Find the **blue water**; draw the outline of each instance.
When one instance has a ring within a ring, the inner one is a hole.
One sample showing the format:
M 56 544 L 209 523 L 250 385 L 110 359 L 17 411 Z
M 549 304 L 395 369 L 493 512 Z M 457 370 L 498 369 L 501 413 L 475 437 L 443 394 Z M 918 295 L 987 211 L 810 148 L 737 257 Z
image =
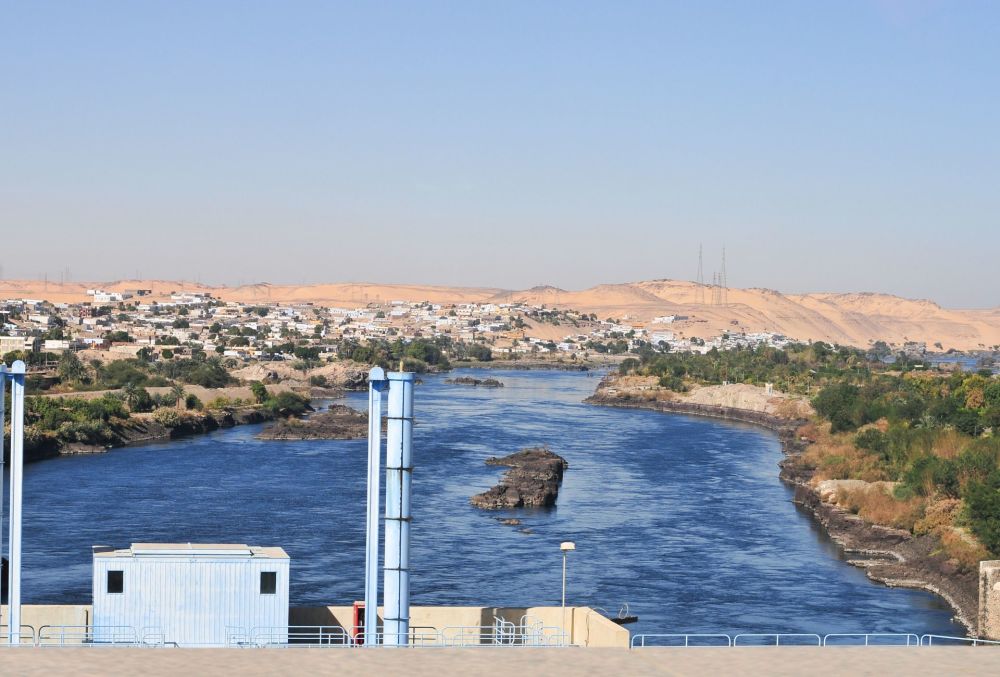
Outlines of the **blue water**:
M 412 601 L 416 604 L 515 606 L 559 604 L 561 577 L 560 541 L 575 540 L 578 549 L 569 560 L 568 602 L 616 611 L 626 601 L 641 620 L 632 630 L 651 632 L 962 632 L 941 600 L 926 592 L 884 588 L 867 580 L 791 501 L 791 491 L 778 481 L 779 442 L 771 432 L 749 426 L 660 413 L 582 405 L 598 379 L 568 372 L 498 372 L 507 387 L 495 390 L 446 385 L 438 377 L 428 377 L 416 390 L 415 469 L 413 480 Z M 28 603 L 86 603 L 90 601 L 91 544 L 126 546 L 131 542 L 236 542 L 283 546 L 292 558 L 292 605 L 346 604 L 363 597 L 365 441 L 284 442 L 254 440 L 261 426 L 247 426 L 178 441 L 117 450 L 97 456 L 59 458 L 27 465 L 24 484 L 24 600 Z M 495 484 L 502 469 L 484 465 L 485 458 L 545 443 L 570 463 L 556 509 L 492 514 L 469 507 L 468 497 Z M 497 523 L 498 516 L 518 516 L 529 533 Z M 352 406 L 365 407 L 365 394 L 349 395 Z

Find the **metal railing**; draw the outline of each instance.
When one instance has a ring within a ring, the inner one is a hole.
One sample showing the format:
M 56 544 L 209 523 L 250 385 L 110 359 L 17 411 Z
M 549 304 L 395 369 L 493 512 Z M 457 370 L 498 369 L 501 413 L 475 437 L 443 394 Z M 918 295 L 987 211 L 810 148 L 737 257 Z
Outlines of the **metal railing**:
M 154 647 L 160 647 L 165 646 L 165 635 L 161 627 L 143 627 L 139 632 L 140 642 L 141 646 Z
M 648 644 L 648 646 L 693 648 L 698 647 L 732 647 L 733 641 L 729 634 L 716 633 L 647 633 L 633 635 L 630 646 L 634 648 L 647 646 L 647 639 L 656 642 Z M 666 643 L 659 641 L 666 639 Z M 693 639 L 695 643 L 691 644 Z
M 288 646 L 293 647 L 348 647 L 354 644 L 353 639 L 345 629 L 339 626 L 278 626 L 276 627 L 260 627 L 252 629 L 249 634 L 249 644 L 256 647 Z
M 831 633 L 823 636 L 822 646 L 920 646 L 920 637 L 913 633 Z
M 632 635 L 629 648 L 660 647 L 664 648 L 747 647 L 816 646 L 826 647 L 849 646 L 909 647 L 953 645 L 1000 646 L 1000 641 L 976 638 L 929 634 L 919 636 L 914 633 L 830 633 L 822 636 L 811 633 L 743 633 L 732 636 L 722 633 L 644 633 Z
M 0 625 L 0 647 L 30 647 L 35 645 L 36 639 L 36 632 L 33 626 L 22 623 L 19 627 L 20 632 L 14 633 L 17 643 L 10 643 L 10 634 L 8 625 Z
M 541 647 L 568 646 L 568 637 L 560 627 L 537 625 L 529 625 L 529 632 L 517 632 L 515 624 L 503 620 L 503 630 L 499 632 L 497 623 L 491 626 L 446 626 L 441 632 L 441 645 L 451 647 L 500 646 Z M 513 634 L 510 628 L 515 628 Z
M 939 642 L 937 646 L 946 645 L 964 645 L 971 644 L 971 646 L 990 645 L 1000 645 L 1000 641 L 975 638 L 971 637 L 961 637 L 931 634 L 923 634 L 920 639 L 921 646 L 934 646 L 934 640 L 944 640 Z
M 784 646 L 821 646 L 822 642 L 821 638 L 818 634 L 806 633 L 744 633 L 733 636 L 733 646 L 782 646 L 782 638 L 786 639 Z M 772 637 L 774 641 L 772 645 L 771 641 Z
M 136 630 L 130 626 L 85 626 L 63 625 L 44 625 L 39 628 L 36 642 L 36 646 L 44 647 L 85 646 L 101 647 L 108 646 L 139 646 Z

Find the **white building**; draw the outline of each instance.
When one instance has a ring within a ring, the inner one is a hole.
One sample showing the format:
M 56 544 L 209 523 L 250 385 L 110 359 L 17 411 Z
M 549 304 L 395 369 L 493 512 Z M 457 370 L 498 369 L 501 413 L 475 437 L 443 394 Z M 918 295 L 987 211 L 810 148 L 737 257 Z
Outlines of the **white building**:
M 287 635 L 289 604 L 289 557 L 281 547 L 255 547 L 233 544 L 135 544 L 127 549 L 118 550 L 95 545 L 93 555 L 93 621 L 95 642 L 109 641 L 134 631 L 137 641 L 145 637 L 182 646 L 225 646 L 235 641 L 251 641 L 255 633 L 268 637 L 269 641 L 284 641 L 280 635 Z

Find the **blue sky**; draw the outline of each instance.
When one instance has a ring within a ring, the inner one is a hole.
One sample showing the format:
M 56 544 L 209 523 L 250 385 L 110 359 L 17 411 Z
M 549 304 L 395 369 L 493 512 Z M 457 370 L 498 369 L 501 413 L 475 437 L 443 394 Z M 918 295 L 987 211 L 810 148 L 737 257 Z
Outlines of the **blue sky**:
M 996 266 L 1000 242 L 1000 2 L 849 0 L 834 2 L 227 2 L 3 2 L 0 6 L 0 259 L 3 277 L 104 280 L 134 276 L 199 279 L 210 283 L 352 281 L 412 282 L 520 288 L 544 283 L 569 288 L 648 278 L 695 278 L 699 243 L 704 244 L 706 279 L 717 267 L 725 245 L 730 284 L 798 291 L 886 291 L 963 307 L 1000 305 Z

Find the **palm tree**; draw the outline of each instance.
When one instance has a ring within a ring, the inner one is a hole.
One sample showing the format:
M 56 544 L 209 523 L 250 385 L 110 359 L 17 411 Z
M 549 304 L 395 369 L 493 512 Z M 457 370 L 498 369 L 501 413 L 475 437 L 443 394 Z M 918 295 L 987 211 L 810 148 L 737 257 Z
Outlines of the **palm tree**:
M 135 383 L 129 382 L 124 385 L 122 389 L 122 394 L 124 395 L 125 401 L 131 411 L 133 410 L 136 403 L 137 403 L 139 395 L 139 388 Z
M 183 386 L 175 383 L 170 389 L 170 394 L 175 400 L 175 406 L 179 409 L 183 409 L 186 392 Z

